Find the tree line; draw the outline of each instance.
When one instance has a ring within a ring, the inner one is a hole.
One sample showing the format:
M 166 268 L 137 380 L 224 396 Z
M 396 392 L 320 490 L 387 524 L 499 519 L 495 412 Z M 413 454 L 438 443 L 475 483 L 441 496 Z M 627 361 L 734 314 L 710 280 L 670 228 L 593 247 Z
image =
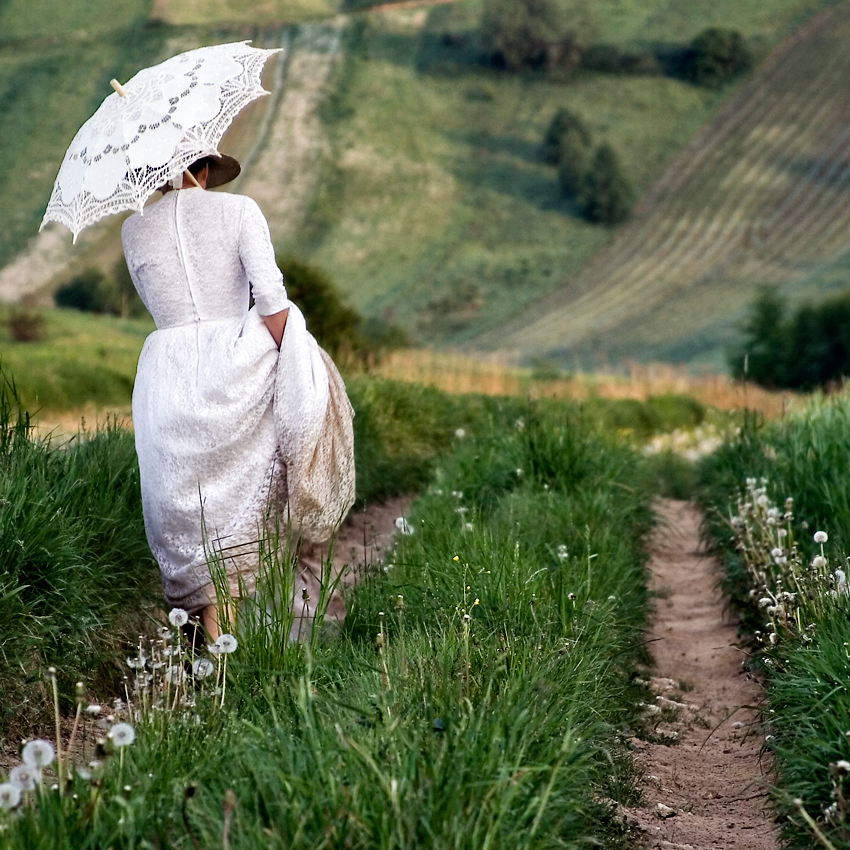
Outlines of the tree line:
M 752 305 L 743 326 L 743 340 L 730 352 L 729 361 L 732 373 L 736 378 L 750 380 L 768 388 L 808 391 L 840 382 L 850 375 L 850 291 L 828 298 L 818 304 L 805 303 L 792 312 L 784 298 L 771 288 L 764 288 Z
M 735 30 L 713 27 L 704 30 L 688 44 L 677 49 L 633 50 L 614 45 L 594 43 L 595 28 L 592 4 L 583 0 L 484 0 L 480 29 L 484 49 L 491 65 L 511 71 L 538 69 L 568 74 L 579 68 L 616 74 L 666 74 L 686 79 L 698 85 L 717 89 L 733 78 L 751 69 L 754 58 L 745 38 Z

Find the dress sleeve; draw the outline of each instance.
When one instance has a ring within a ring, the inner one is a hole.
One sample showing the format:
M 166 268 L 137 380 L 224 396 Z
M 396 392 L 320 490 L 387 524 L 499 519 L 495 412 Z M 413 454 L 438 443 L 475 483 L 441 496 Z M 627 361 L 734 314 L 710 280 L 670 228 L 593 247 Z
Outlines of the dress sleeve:
M 283 281 L 283 276 L 277 265 L 268 225 L 258 205 L 251 198 L 245 198 L 243 209 L 239 241 L 239 255 L 252 289 L 254 299 L 260 315 L 271 315 L 287 308 L 289 303 Z

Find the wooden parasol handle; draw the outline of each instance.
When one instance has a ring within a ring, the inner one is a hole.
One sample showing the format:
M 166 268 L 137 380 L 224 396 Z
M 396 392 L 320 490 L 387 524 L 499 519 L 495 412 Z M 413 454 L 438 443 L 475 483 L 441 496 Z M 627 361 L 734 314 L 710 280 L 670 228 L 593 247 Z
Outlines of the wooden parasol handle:
M 118 80 L 114 78 L 110 80 L 111 87 L 122 97 L 126 97 L 126 91 L 124 87 L 118 82 Z

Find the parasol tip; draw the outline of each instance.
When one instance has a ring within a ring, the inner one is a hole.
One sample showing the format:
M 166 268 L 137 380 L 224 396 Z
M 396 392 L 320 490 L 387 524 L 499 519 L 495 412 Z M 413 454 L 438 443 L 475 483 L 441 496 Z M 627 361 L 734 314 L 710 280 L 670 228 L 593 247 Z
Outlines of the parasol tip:
M 114 78 L 110 80 L 111 87 L 122 97 L 126 97 L 126 91 L 124 87 L 118 82 L 118 80 Z

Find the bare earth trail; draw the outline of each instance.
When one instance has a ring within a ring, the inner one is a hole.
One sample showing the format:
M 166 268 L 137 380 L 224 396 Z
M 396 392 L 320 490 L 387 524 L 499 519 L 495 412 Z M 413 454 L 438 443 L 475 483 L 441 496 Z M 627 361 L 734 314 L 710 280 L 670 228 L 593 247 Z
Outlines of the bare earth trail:
M 650 713 L 684 703 L 673 723 L 660 723 L 656 733 L 676 738 L 671 745 L 634 740 L 636 761 L 643 772 L 644 807 L 625 810 L 627 818 L 641 836 L 640 846 L 665 850 L 776 850 L 778 840 L 768 799 L 768 760 L 760 756 L 761 742 L 757 712 L 745 707 L 756 705 L 762 696 L 758 681 L 742 670 L 742 653 L 737 647 L 737 625 L 725 615 L 722 598 L 715 587 L 720 570 L 715 560 L 702 551 L 699 536 L 701 515 L 693 503 L 664 500 L 658 506 L 661 520 L 652 538 L 651 587 L 659 596 L 655 621 L 648 636 L 656 665 L 653 689 L 657 695 L 657 708 L 650 708 Z

